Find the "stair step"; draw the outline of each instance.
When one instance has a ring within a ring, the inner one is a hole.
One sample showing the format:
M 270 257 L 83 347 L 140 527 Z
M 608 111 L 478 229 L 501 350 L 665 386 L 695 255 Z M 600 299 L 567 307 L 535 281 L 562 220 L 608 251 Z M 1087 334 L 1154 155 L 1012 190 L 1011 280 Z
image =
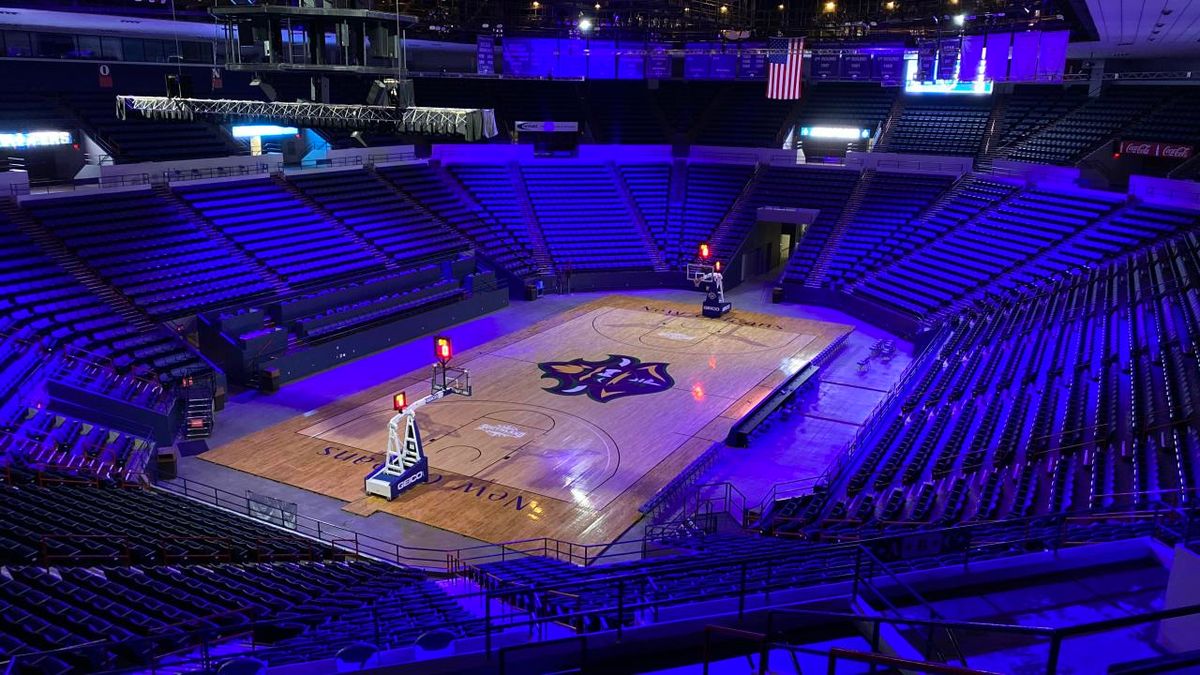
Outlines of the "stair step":
M 343 222 L 333 213 L 289 181 L 282 174 L 274 174 L 270 177 L 273 182 L 316 213 L 321 214 L 328 224 L 345 236 L 378 260 L 389 270 L 399 269 L 398 263 L 390 256 Z
M 226 236 L 188 203 L 177 195 L 166 185 L 158 185 L 153 189 L 156 193 L 174 206 L 179 214 L 200 230 L 212 241 L 219 242 L 226 251 L 246 267 L 256 270 L 265 280 L 271 284 L 277 293 L 289 293 L 291 290 L 283 279 L 262 262 L 244 250 L 234 241 Z

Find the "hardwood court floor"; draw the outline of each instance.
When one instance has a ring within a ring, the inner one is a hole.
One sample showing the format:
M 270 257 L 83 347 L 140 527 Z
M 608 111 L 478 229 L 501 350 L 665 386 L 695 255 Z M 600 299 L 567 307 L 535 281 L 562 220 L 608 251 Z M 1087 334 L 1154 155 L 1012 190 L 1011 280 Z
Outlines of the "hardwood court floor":
M 202 459 L 344 500 L 348 511 L 366 516 L 379 510 L 490 542 L 547 537 L 578 543 L 599 544 L 615 540 L 639 518 L 639 508 L 789 374 L 796 371 L 852 327 L 846 325 L 735 311 L 721 321 L 699 317 L 699 304 L 658 302 L 608 295 L 454 357 L 453 366 L 470 369 L 473 397 L 451 396 L 421 408 L 417 415 L 431 470 L 430 481 L 391 502 L 363 494 L 363 479 L 383 458 L 392 394 L 405 389 L 411 401 L 428 393 L 431 368 L 413 372 L 206 452 Z

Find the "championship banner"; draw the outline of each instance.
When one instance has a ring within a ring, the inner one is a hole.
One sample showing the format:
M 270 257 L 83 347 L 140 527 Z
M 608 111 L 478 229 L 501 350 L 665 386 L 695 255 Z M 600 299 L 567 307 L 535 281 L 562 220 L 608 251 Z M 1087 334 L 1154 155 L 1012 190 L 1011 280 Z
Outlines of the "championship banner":
M 959 79 L 957 76 L 961 46 L 960 38 L 945 38 L 940 41 L 937 71 L 937 79 L 945 81 Z M 966 79 L 973 81 L 973 76 Z
M 840 72 L 841 52 L 836 50 L 822 50 L 818 51 L 814 50 L 813 54 L 811 75 L 814 80 L 833 80 L 838 79 Z
M 220 68 L 215 67 L 211 69 L 211 88 L 214 90 L 219 90 L 223 88 L 223 76 Z
M 489 35 L 479 35 L 477 38 L 477 74 L 495 74 L 495 45 L 493 36 Z
M 111 67 L 107 64 L 101 64 L 99 67 L 99 87 L 104 88 L 113 88 L 113 79 L 111 73 Z
M 759 79 L 765 77 L 767 73 L 767 62 L 766 43 L 747 43 L 741 45 L 739 53 L 737 79 Z
M 669 79 L 671 76 L 671 55 L 667 50 L 667 46 L 662 44 L 655 44 L 648 47 L 649 51 L 646 60 L 646 75 L 647 79 Z
M 619 44 L 617 52 L 617 69 L 616 73 L 617 79 L 632 80 L 644 79 L 646 75 L 646 46 L 640 43 Z
M 901 86 L 904 81 L 904 56 L 902 51 L 897 51 L 877 55 L 873 62 L 876 73 L 876 79 L 880 80 L 883 86 Z
M 713 48 L 711 43 L 701 42 L 699 43 L 687 43 L 684 56 L 684 79 L 708 79 L 710 75 L 710 69 L 712 58 L 710 52 Z
M 1195 151 L 1194 146 L 1186 144 L 1153 142 L 1130 140 L 1122 140 L 1119 145 L 1119 153 L 1138 156 L 1155 157 L 1183 160 L 1192 157 Z
M 712 55 L 710 65 L 710 78 L 717 80 L 730 80 L 734 79 L 737 71 L 738 57 L 735 46 L 730 45 L 726 47 L 727 51 L 716 53 Z
M 861 54 L 847 53 L 842 56 L 841 61 L 842 79 L 847 80 L 870 80 L 872 75 L 871 60 L 871 55 L 867 54 Z
M 917 51 L 918 52 L 916 80 L 922 82 L 932 82 L 935 78 L 935 73 L 937 50 L 937 42 L 934 40 L 922 40 L 918 42 Z

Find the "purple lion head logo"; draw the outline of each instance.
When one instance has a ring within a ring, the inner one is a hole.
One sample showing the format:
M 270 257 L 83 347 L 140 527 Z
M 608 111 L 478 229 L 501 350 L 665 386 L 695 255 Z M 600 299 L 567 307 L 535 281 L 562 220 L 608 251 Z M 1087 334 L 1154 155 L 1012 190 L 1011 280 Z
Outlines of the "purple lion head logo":
M 544 389 L 549 392 L 567 396 L 586 395 L 594 401 L 605 402 L 629 396 L 654 393 L 667 390 L 674 386 L 674 381 L 667 371 L 668 364 L 660 362 L 642 362 L 634 357 L 610 354 L 605 361 L 592 361 L 580 358 L 562 362 L 545 362 L 537 364 L 543 372 L 543 377 L 550 377 L 557 380 L 554 386 Z

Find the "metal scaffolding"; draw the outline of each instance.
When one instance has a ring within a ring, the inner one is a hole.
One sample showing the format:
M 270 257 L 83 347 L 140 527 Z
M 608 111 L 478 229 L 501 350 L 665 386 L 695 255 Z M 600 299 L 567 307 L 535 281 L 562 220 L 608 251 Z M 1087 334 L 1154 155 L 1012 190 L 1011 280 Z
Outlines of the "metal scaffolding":
M 497 134 L 493 111 L 480 109 L 413 107 L 402 110 L 389 106 L 334 104 L 307 102 L 267 102 L 244 100 L 214 99 L 120 95 L 116 97 L 116 116 L 123 120 L 132 114 L 151 119 L 188 121 L 198 119 L 221 121 L 241 120 L 265 122 L 283 122 L 293 126 L 314 128 L 393 129 L 398 132 L 422 135 L 456 135 L 472 141 Z

